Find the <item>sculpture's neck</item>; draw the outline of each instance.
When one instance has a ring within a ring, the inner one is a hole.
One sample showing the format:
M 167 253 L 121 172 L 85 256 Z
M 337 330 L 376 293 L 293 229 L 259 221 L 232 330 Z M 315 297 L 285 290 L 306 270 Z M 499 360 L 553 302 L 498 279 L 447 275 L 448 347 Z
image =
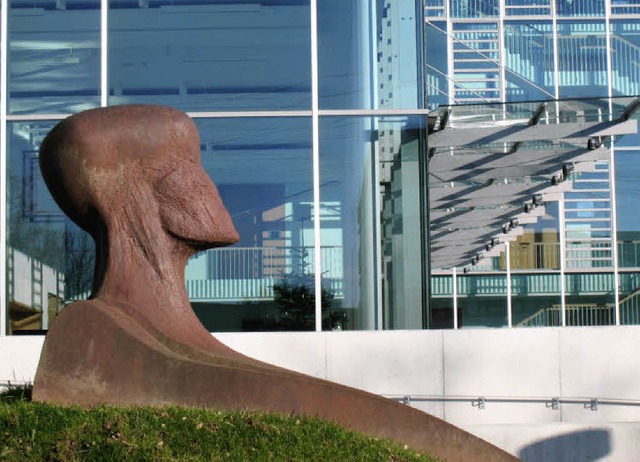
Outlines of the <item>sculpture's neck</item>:
M 96 286 L 94 292 L 97 299 L 109 305 L 120 309 L 144 325 L 152 327 L 163 335 L 178 342 L 205 345 L 211 341 L 211 336 L 200 323 L 192 310 L 185 287 L 184 276 L 185 265 L 192 251 L 185 245 L 167 234 L 158 222 L 155 227 L 146 222 L 144 230 L 129 220 L 128 224 L 116 223 L 109 226 L 109 231 L 96 237 L 98 255 L 96 268 Z

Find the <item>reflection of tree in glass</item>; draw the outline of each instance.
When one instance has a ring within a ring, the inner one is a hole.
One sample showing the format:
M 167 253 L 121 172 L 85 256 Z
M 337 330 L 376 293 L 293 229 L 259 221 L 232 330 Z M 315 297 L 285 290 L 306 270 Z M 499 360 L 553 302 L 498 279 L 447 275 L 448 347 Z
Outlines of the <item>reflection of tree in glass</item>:
M 93 239 L 69 220 L 50 219 L 43 221 L 34 221 L 30 213 L 24 209 L 23 190 L 21 178 L 16 175 L 11 175 L 9 194 L 8 244 L 9 248 L 16 250 L 47 266 L 60 272 L 65 275 L 65 299 L 85 298 L 91 293 L 95 255 Z
M 31 257 L 45 265 L 60 271 L 64 269 L 64 228 L 61 222 L 33 222 L 24 209 L 22 180 L 15 175 L 11 175 L 9 181 L 10 185 L 8 199 L 9 204 L 8 231 L 8 246 Z
M 290 330 L 313 330 L 315 326 L 315 275 L 306 272 L 308 251 L 302 248 L 299 253 L 299 271 L 283 275 L 282 280 L 273 286 L 275 304 L 281 315 L 279 328 Z M 321 303 L 323 323 L 323 329 L 337 328 L 336 320 L 340 321 L 339 328 L 341 329 L 346 318 L 344 312 L 331 312 L 335 293 L 323 286 L 321 290 Z
M 69 223 L 65 237 L 65 298 L 68 300 L 85 299 L 90 295 L 93 283 L 93 275 L 95 263 L 95 245 L 93 240 L 89 234 L 79 228 L 74 223 Z

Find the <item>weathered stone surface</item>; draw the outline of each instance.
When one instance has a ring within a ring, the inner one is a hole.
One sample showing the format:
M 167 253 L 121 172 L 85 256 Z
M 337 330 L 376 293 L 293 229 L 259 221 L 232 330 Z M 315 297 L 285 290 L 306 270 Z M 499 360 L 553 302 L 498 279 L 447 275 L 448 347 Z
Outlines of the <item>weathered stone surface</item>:
M 232 244 L 239 238 L 215 187 L 200 165 L 200 141 L 194 122 L 181 112 L 167 107 L 136 105 L 97 109 L 74 115 L 57 125 L 42 143 L 40 161 L 44 178 L 60 207 L 96 240 L 97 258 L 92 299 L 65 307 L 47 335 L 34 385 L 34 400 L 63 404 L 177 404 L 231 409 L 246 408 L 325 417 L 347 427 L 377 436 L 386 436 L 447 460 L 499 461 L 517 460 L 503 451 L 439 419 L 387 399 L 262 363 L 240 354 L 220 343 L 201 325 L 191 309 L 184 284 L 184 268 L 189 257 L 202 249 Z

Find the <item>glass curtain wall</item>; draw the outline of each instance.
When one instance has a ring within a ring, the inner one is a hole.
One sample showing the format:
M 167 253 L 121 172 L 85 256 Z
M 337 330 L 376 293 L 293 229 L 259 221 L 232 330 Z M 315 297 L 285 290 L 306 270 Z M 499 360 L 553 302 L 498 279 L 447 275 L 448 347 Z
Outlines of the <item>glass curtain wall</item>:
M 1 151 L 6 175 L 0 180 L 6 192 L 4 243 L 6 253 L 2 335 L 45 332 L 65 305 L 91 296 L 94 250 L 92 239 L 62 214 L 46 189 L 38 168 L 38 148 L 45 134 L 65 116 L 102 105 L 163 104 L 189 112 L 199 128 L 203 167 L 215 182 L 242 238 L 234 246 L 199 253 L 188 262 L 185 276 L 188 293 L 200 321 L 212 331 L 338 330 L 424 327 L 426 264 L 423 256 L 423 164 L 426 130 L 422 76 L 422 5 L 420 1 L 260 0 L 111 0 L 104 4 L 97 0 L 8 0 L 8 38 L 1 51 L 7 58 L 7 104 L 1 122 L 8 132 Z M 318 22 L 311 23 L 313 9 Z
M 640 95 L 640 30 L 637 19 L 638 7 L 634 2 L 519 0 L 491 1 L 425 0 L 426 59 L 425 70 L 427 104 L 432 110 L 441 105 L 531 101 Z M 545 202 L 546 216 L 535 224 L 525 224 L 523 234 L 510 244 L 509 267 L 503 251 L 500 268 L 476 267 L 471 273 L 462 275 L 458 267 L 456 295 L 452 287 L 454 278 L 451 268 L 433 268 L 431 280 L 431 328 L 465 327 L 465 310 L 471 310 L 476 319 L 488 314 L 480 305 L 484 299 L 474 291 L 468 293 L 459 282 L 474 277 L 479 281 L 475 287 L 483 287 L 492 277 L 496 284 L 508 276 L 510 298 L 505 289 L 500 296 L 509 298 L 508 303 L 495 300 L 496 312 L 491 315 L 493 325 L 503 325 L 501 307 L 506 306 L 513 326 L 591 325 L 640 323 L 636 297 L 639 253 L 636 248 L 638 227 L 632 223 L 636 214 L 631 211 L 637 199 L 635 159 L 640 149 L 640 137 L 626 136 L 614 140 L 588 171 L 573 172 L 570 177 L 572 189 L 562 195 L 560 202 Z M 456 327 L 453 321 L 453 306 L 458 308 Z

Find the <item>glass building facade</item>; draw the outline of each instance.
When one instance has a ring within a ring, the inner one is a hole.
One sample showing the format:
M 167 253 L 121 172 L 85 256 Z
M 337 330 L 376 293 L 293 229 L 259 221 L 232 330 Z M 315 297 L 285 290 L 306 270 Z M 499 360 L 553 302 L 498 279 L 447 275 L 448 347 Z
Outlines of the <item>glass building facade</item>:
M 431 327 L 510 326 L 574 326 L 628 324 L 638 323 L 638 260 L 636 255 L 640 237 L 637 202 L 639 172 L 635 155 L 640 144 L 638 134 L 594 140 L 603 143 L 586 162 L 565 162 L 557 143 L 532 142 L 495 148 L 493 154 L 514 152 L 514 147 L 543 163 L 543 151 L 556 151 L 556 167 L 543 178 L 527 176 L 524 159 L 515 177 L 494 170 L 489 180 L 494 182 L 535 184 L 548 181 L 555 172 L 568 184 L 561 193 L 543 195 L 544 211 L 521 226 L 517 237 L 509 241 L 498 255 L 456 268 L 434 266 L 432 280 Z M 640 56 L 640 3 L 632 0 L 554 0 L 425 0 L 426 83 L 429 109 L 444 105 L 485 105 L 491 109 L 504 101 L 517 108 L 520 102 L 620 97 L 640 94 L 640 69 L 637 63 Z M 602 104 L 599 120 L 612 120 L 615 103 Z M 588 121 L 587 112 L 573 112 L 564 122 Z M 441 211 L 433 206 L 432 237 Z M 546 108 L 539 121 L 531 117 L 530 122 L 548 123 L 549 112 Z M 476 177 L 485 178 L 481 162 L 474 171 Z M 562 110 L 556 110 L 557 122 L 563 122 Z
M 519 235 L 493 256 L 474 265 L 441 263 L 435 237 L 440 211 L 429 198 L 439 183 L 430 173 L 429 131 L 442 106 L 471 105 L 477 114 L 502 103 L 633 96 L 640 93 L 640 4 L 634 0 L 171 0 L 5 0 L 1 1 L 0 173 L 0 285 L 0 335 L 45 332 L 65 305 L 91 295 L 94 244 L 53 202 L 38 171 L 38 146 L 50 128 L 66 116 L 90 108 L 133 103 L 170 105 L 190 113 L 200 130 L 203 167 L 215 181 L 242 239 L 235 246 L 198 253 L 188 264 L 184 280 L 195 312 L 210 331 L 338 330 L 628 324 L 640 322 L 640 219 L 637 211 L 640 139 L 636 134 L 606 140 L 588 169 L 578 168 L 567 175 L 563 194 L 545 195 L 536 219 L 519 227 Z M 509 180 L 509 173 L 493 170 L 484 181 Z M 524 143 L 528 151 L 539 152 L 550 147 Z M 474 181 L 489 168 L 479 164 Z M 518 182 L 538 181 L 518 173 Z
M 38 169 L 38 148 L 45 134 L 65 116 L 90 108 L 133 103 L 169 105 L 190 113 L 200 130 L 203 167 L 214 180 L 242 238 L 235 246 L 198 253 L 188 264 L 184 278 L 195 312 L 211 331 L 340 330 L 423 327 L 427 281 L 424 196 L 427 113 L 423 80 L 423 4 L 414 0 L 383 2 L 367 0 L 61 0 L 40 1 L 10 0 L 2 1 L 2 118 L 1 210 L 2 284 L 1 335 L 44 332 L 67 304 L 90 296 L 94 258 L 92 239 L 61 213 L 47 191 Z

